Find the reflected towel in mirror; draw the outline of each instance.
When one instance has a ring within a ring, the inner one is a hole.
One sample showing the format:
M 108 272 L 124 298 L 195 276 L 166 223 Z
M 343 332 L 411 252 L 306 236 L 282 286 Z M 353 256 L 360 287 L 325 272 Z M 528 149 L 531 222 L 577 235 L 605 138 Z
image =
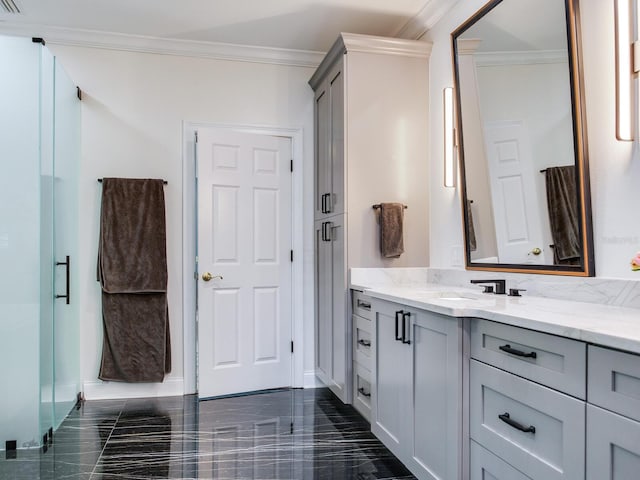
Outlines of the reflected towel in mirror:
M 473 200 L 466 200 L 467 224 L 467 230 L 469 246 L 469 251 L 477 251 L 477 245 L 474 225 L 472 211 L 472 206 Z
M 545 173 L 547 200 L 551 232 L 554 244 L 554 264 L 565 265 L 579 264 L 580 260 L 581 244 L 579 234 L 575 166 L 570 166 L 551 167 L 547 168 Z

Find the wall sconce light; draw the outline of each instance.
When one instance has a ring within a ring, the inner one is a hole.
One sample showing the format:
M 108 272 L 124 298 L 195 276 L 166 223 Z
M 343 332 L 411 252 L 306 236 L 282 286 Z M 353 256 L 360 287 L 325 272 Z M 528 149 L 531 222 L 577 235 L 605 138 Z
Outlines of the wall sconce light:
M 632 22 L 634 15 L 631 0 L 615 0 L 615 9 L 616 49 L 616 139 L 623 141 L 634 141 L 634 123 L 636 108 L 633 101 L 635 88 L 634 79 L 638 64 L 637 58 L 640 54 L 640 48 L 634 48 L 638 42 L 634 42 L 634 26 Z
M 443 92 L 444 118 L 444 187 L 455 187 L 456 172 L 455 169 L 455 137 L 454 116 L 453 87 L 446 87 Z

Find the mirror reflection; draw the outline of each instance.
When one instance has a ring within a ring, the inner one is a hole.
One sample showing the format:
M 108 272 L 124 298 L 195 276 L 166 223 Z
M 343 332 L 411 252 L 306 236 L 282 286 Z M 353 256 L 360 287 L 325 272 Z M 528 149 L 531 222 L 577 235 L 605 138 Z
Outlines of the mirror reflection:
M 588 191 L 588 182 L 582 181 L 586 174 L 586 161 L 582 155 L 582 138 L 574 107 L 577 96 L 573 73 L 571 31 L 564 0 L 497 0 L 487 5 L 453 34 L 457 88 L 460 155 L 463 186 L 467 266 L 520 266 L 526 269 L 576 270 L 588 275 L 590 235 L 589 217 L 581 200 L 582 194 Z

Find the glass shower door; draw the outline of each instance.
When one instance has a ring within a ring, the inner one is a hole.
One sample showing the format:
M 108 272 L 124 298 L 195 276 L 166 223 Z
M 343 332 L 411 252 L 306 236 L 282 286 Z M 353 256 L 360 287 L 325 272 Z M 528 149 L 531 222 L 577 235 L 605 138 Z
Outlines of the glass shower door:
M 54 97 L 54 179 L 53 183 L 54 205 L 53 217 L 54 221 L 54 258 L 56 263 L 54 281 L 56 298 L 54 306 L 53 339 L 54 393 L 53 425 L 56 429 L 77 402 L 77 393 L 81 391 L 79 364 L 80 353 L 79 318 L 77 291 L 78 211 L 78 185 L 80 146 L 80 102 L 77 96 L 77 89 L 59 63 L 54 59 L 54 76 L 55 80 Z

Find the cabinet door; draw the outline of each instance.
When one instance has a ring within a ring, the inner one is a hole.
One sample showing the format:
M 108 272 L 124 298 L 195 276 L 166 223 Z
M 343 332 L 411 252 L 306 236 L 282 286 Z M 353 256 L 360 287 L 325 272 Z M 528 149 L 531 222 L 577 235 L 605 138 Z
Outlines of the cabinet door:
M 345 136 L 344 126 L 345 108 L 343 64 L 340 61 L 332 72 L 330 78 L 330 88 L 331 136 L 331 193 L 329 209 L 332 214 L 339 214 L 345 212 Z
M 402 461 L 406 460 L 405 452 L 412 419 L 411 406 L 411 347 L 399 340 L 402 319 L 400 314 L 396 318 L 396 313 L 401 311 L 403 307 L 394 303 L 374 301 L 374 357 L 372 377 L 372 432 Z
M 462 342 L 458 319 L 430 312 L 411 310 L 412 323 L 413 419 L 411 427 L 410 457 L 414 467 L 409 467 L 421 479 L 437 479 L 442 480 L 458 478 L 459 465 L 461 417 L 462 383 L 461 377 L 462 367 Z
M 325 222 L 315 222 L 315 284 L 316 288 L 315 295 L 315 307 L 316 367 L 316 374 L 325 384 L 329 385 L 333 370 L 332 355 L 332 339 L 333 333 L 332 310 L 332 258 L 331 243 L 327 238 L 327 227 Z
M 316 91 L 315 100 L 315 117 L 314 121 L 315 135 L 315 170 L 314 174 L 315 184 L 315 219 L 321 218 L 325 215 L 327 198 L 331 192 L 331 124 L 330 109 L 331 103 L 330 99 L 331 93 L 328 87 L 328 82 L 323 82 L 321 87 Z
M 347 276 L 345 265 L 345 234 L 344 215 L 333 217 L 327 223 L 327 230 L 330 240 L 331 256 L 332 260 L 331 271 L 331 294 L 332 298 L 331 307 L 332 335 L 332 382 L 331 387 L 333 392 L 345 403 L 351 403 L 351 390 L 347 381 L 349 373 L 346 367 L 351 364 L 347 360 L 351 358 L 351 325 L 347 310 L 348 301 Z
M 587 480 L 623 480 L 636 479 L 640 474 L 640 423 L 588 404 L 587 409 L 587 447 L 586 456 L 587 460 L 586 475 Z
M 315 92 L 315 218 L 319 219 L 331 215 L 341 214 L 345 212 L 345 143 L 344 124 L 345 110 L 343 62 L 338 62 L 328 74 L 327 78 Z

